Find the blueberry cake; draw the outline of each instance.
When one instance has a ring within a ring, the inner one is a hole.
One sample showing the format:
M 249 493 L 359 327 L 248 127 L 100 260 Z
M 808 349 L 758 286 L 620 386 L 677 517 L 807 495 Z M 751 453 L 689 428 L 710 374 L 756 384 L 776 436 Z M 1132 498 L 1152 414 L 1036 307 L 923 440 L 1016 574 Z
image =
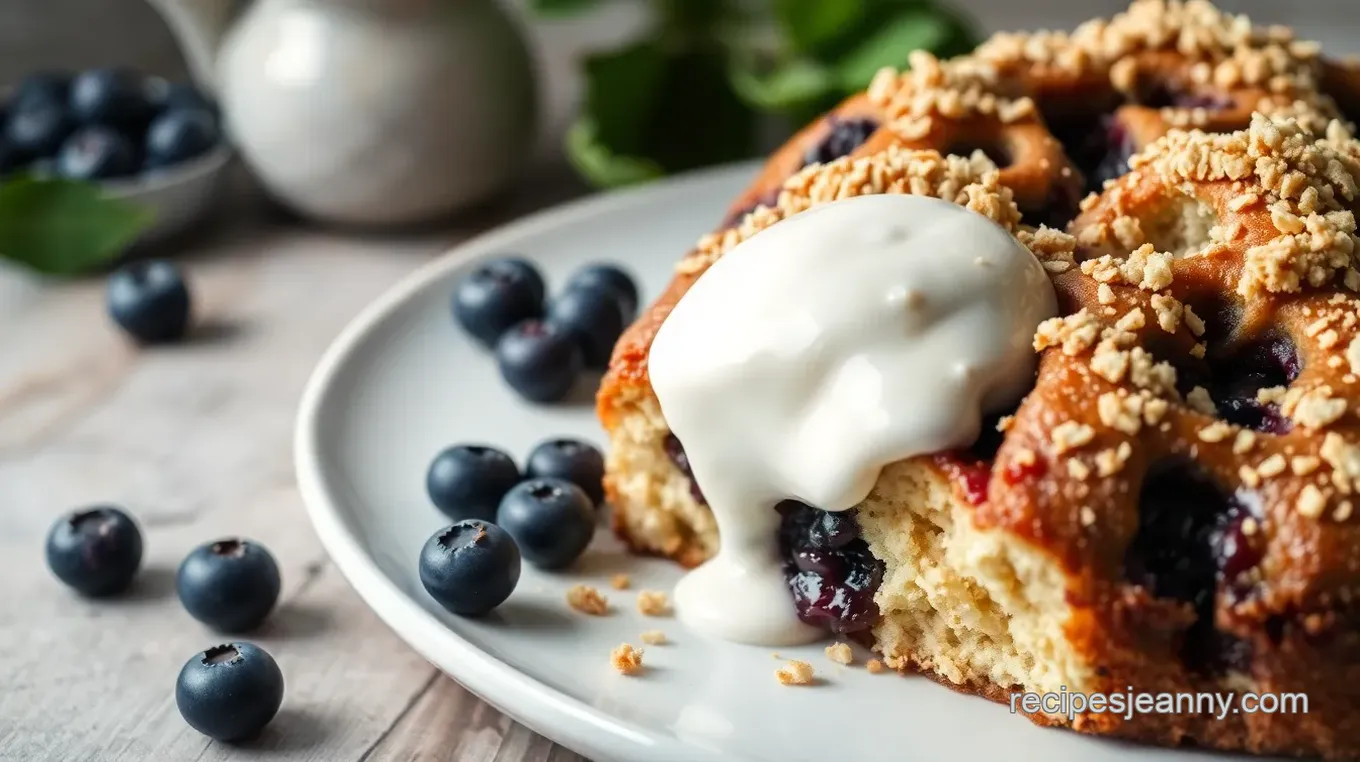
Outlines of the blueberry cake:
M 870 193 L 931 195 L 975 210 L 1007 229 L 1042 262 L 1055 287 L 1061 315 L 1041 324 L 1033 340 L 1039 366 L 1033 389 L 1015 409 L 990 421 L 972 447 L 899 461 L 884 469 L 866 501 L 838 514 L 787 500 L 777 509 L 791 603 L 802 620 L 872 646 L 891 667 L 1004 702 L 1014 692 L 1303 692 L 1310 698 L 1308 714 L 1135 714 L 1030 715 L 1037 722 L 1160 744 L 1342 759 L 1360 758 L 1360 519 L 1360 342 L 1360 267 L 1355 212 L 1360 205 L 1360 151 L 1350 120 L 1360 115 L 1360 67 L 1324 58 L 1316 45 L 1195 1 L 1141 0 L 1113 19 L 1091 21 L 1072 31 L 996 35 L 969 55 L 943 62 L 916 52 L 908 72 L 881 71 L 869 88 L 802 130 L 774 155 L 722 224 L 681 260 L 670 287 L 620 339 L 598 397 L 598 413 L 612 440 L 605 481 L 616 531 L 632 548 L 696 567 L 717 552 L 718 530 L 680 442 L 671 434 L 648 380 L 650 342 L 674 305 L 717 258 L 759 231 L 817 205 Z

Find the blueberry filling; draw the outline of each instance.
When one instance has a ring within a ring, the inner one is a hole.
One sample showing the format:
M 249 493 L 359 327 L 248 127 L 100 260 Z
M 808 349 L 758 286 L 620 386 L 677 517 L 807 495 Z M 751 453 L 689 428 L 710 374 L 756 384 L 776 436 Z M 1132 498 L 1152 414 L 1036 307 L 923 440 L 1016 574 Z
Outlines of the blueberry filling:
M 1289 385 L 1299 374 L 1301 366 L 1298 356 L 1291 342 L 1280 337 L 1271 337 L 1242 347 L 1226 357 L 1211 360 L 1213 379 L 1207 388 L 1220 416 L 1232 423 L 1267 433 L 1280 434 L 1287 432 L 1291 426 L 1276 404 L 1258 401 L 1257 392 L 1262 389 Z
M 685 476 L 688 480 L 690 493 L 694 500 L 701 504 L 706 504 L 706 500 L 695 479 L 686 453 L 683 446 L 674 434 L 668 433 L 663 441 L 663 448 L 670 460 Z
M 1249 530 L 1245 521 L 1259 522 L 1254 497 L 1250 493 L 1226 494 L 1189 461 L 1171 460 L 1150 469 L 1139 499 L 1139 528 L 1124 557 L 1124 573 L 1128 582 L 1143 587 L 1155 596 L 1190 603 L 1197 617 L 1183 637 L 1180 656 L 1187 669 L 1200 674 L 1220 675 L 1231 669 L 1244 669 L 1251 656 L 1249 644 L 1215 628 L 1216 601 L 1220 591 L 1236 600 L 1251 593 L 1248 572 L 1261 561 L 1262 550 L 1257 533 Z
M 878 127 L 878 122 L 872 119 L 862 118 L 843 119 L 833 116 L 827 119 L 830 128 L 826 135 L 804 154 L 804 165 L 819 163 L 824 164 L 848 155 L 865 142 Z
M 840 635 L 863 631 L 873 626 L 880 613 L 873 597 L 882 581 L 883 566 L 870 552 L 852 516 L 842 512 L 825 512 L 795 501 L 784 501 L 777 507 L 781 515 L 780 550 L 785 562 L 785 573 L 799 618 L 807 623 Z
M 1215 94 L 1186 92 L 1167 83 L 1160 83 L 1146 90 L 1139 99 L 1141 104 L 1150 108 L 1204 109 L 1211 112 L 1224 110 L 1232 106 L 1232 101 L 1220 95 Z

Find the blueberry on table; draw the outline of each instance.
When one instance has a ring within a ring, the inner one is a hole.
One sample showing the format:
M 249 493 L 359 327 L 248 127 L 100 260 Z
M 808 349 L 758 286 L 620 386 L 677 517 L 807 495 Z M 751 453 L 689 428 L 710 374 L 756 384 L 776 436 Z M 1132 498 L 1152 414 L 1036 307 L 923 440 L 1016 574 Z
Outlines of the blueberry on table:
M 216 119 L 210 112 L 202 109 L 187 110 L 171 110 L 156 118 L 148 129 L 145 144 L 146 165 L 154 168 L 170 166 L 204 154 L 218 144 L 220 136 Z
M 64 108 L 67 101 L 72 77 L 69 72 L 55 71 L 41 71 L 31 73 L 22 79 L 10 99 L 11 108 L 19 109 L 41 103 L 57 105 Z
M 540 569 L 553 570 L 565 568 L 581 556 L 593 537 L 596 514 L 591 500 L 581 488 L 563 479 L 547 478 L 534 478 L 521 483 L 509 492 L 502 502 L 497 515 L 497 524 L 513 537 L 526 561 Z
M 475 518 L 456 523 L 434 534 L 423 547 L 419 559 L 419 575 L 425 590 L 446 610 L 461 616 L 480 616 L 492 611 L 509 597 L 519 580 L 521 572 L 521 555 L 516 543 L 508 533 L 494 524 Z
M 526 475 L 532 478 L 554 478 L 568 481 L 582 489 L 595 505 L 603 501 L 604 458 L 600 450 L 587 442 L 566 438 L 560 438 L 545 441 L 537 445 L 531 452 L 526 462 Z
M 584 285 L 568 288 L 553 301 L 549 309 L 548 317 L 549 321 L 566 328 L 572 333 L 581 349 L 585 363 L 588 367 L 603 368 L 607 366 L 615 344 L 622 333 L 625 321 L 624 306 L 616 292 L 608 287 Z
M 71 83 L 68 101 L 70 113 L 75 120 L 83 124 L 97 124 L 125 129 L 142 129 L 152 116 L 154 109 L 150 99 L 145 78 L 136 72 L 128 69 L 108 67 L 83 71 Z
M 176 683 L 175 696 L 177 707 L 184 720 L 197 731 L 216 740 L 226 742 L 244 741 L 256 736 L 275 716 L 282 703 L 284 691 L 283 674 L 274 659 L 262 648 L 247 642 L 234 642 L 213 647 L 194 655 L 181 669 Z
M 37 101 L 11 110 L 4 125 L 4 138 L 16 151 L 30 158 L 48 157 L 54 155 L 71 133 L 73 126 L 61 104 Z
M 139 170 L 138 154 L 132 143 L 124 135 L 113 129 L 101 126 L 91 126 L 78 129 L 63 143 L 57 156 L 56 169 L 60 176 L 76 180 L 103 180 L 131 176 Z
M 431 462 L 426 475 L 426 488 L 430 499 L 439 510 L 452 520 L 475 519 L 493 521 L 500 502 L 504 495 L 522 479 L 519 469 L 509 454 L 493 447 L 481 445 L 456 445 L 442 450 Z
M 189 554 L 180 565 L 176 577 L 176 590 L 181 603 L 191 616 L 219 632 L 235 633 L 248 631 L 260 625 L 272 610 L 279 596 L 281 585 L 280 573 L 274 557 L 260 544 L 246 539 L 230 538 L 201 545 Z
M 452 309 L 456 320 L 470 335 L 487 347 L 494 347 L 502 335 L 513 326 L 527 319 L 540 317 L 543 313 L 544 285 L 542 278 L 530 264 L 521 259 L 500 259 L 483 262 L 458 282 L 454 289 L 452 300 Z
M 499 370 L 506 383 L 522 397 L 532 402 L 545 403 L 560 401 L 566 397 L 583 369 L 582 352 L 573 334 L 567 329 L 554 323 L 538 320 L 528 320 L 517 325 L 503 335 L 495 347 Z
M 577 286 L 594 286 L 603 287 L 614 292 L 618 298 L 624 314 L 625 322 L 631 322 L 636 315 L 639 298 L 639 291 L 633 278 L 624 270 L 614 264 L 595 264 L 583 268 L 574 275 L 569 282 L 568 289 Z
M 50 569 L 59 580 L 84 595 L 95 598 L 110 595 L 126 590 L 140 568 L 143 552 L 143 539 L 140 530 L 128 514 L 112 506 L 97 506 L 68 514 L 56 522 L 49 532 L 46 542 L 46 561 Z
M 179 340 L 185 335 L 189 323 L 191 304 L 190 294 L 180 271 L 173 263 L 163 260 L 148 260 L 128 264 L 111 275 L 106 288 L 107 306 L 111 317 L 124 331 L 143 344 L 163 343 Z

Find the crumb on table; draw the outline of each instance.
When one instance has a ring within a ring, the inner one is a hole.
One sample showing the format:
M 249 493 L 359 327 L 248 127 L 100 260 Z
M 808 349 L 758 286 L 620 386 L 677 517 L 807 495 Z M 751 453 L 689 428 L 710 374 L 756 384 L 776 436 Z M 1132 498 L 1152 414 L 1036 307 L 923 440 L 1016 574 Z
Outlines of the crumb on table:
M 627 590 L 631 585 L 631 580 L 628 574 L 619 573 L 612 576 L 611 581 L 611 587 L 616 590 Z
M 640 613 L 649 616 L 663 616 L 669 612 L 669 602 L 666 593 L 653 590 L 643 590 L 638 592 L 637 601 L 637 608 Z
M 568 590 L 566 596 L 567 602 L 570 607 L 580 612 L 591 615 L 600 616 L 604 615 L 608 609 L 608 602 L 606 597 L 592 586 L 578 584 Z
M 870 659 L 866 664 L 866 668 L 869 673 L 876 674 L 883 672 L 885 669 L 884 663 L 878 659 Z
M 642 658 L 643 652 L 639 649 L 634 648 L 631 644 L 623 643 L 611 651 L 610 659 L 613 667 L 622 674 L 631 676 L 642 672 Z
M 645 644 L 652 645 L 661 645 L 666 643 L 666 637 L 665 633 L 659 630 L 649 630 L 642 633 L 640 637 Z
M 832 661 L 844 665 L 849 665 L 854 663 L 854 655 L 852 650 L 848 644 L 841 642 L 825 647 L 825 655 Z
M 790 660 L 782 667 L 775 671 L 775 676 L 782 685 L 811 685 L 814 680 L 814 670 L 811 664 L 796 660 Z

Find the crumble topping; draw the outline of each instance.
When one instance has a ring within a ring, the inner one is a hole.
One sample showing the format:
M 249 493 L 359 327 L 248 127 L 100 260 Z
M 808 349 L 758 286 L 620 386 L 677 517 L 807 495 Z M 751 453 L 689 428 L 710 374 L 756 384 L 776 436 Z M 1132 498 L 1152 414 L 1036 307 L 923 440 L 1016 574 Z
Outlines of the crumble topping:
M 639 674 L 642 670 L 643 665 L 642 658 L 644 652 L 627 643 L 623 643 L 611 651 L 610 657 L 611 665 L 621 674 L 631 676 Z
M 811 685 L 814 681 L 814 670 L 811 664 L 803 661 L 791 660 L 775 671 L 775 676 L 780 683 L 787 686 L 798 685 Z
M 1056 453 L 1060 455 L 1083 446 L 1092 441 L 1094 437 L 1094 429 L 1088 425 L 1070 421 L 1057 425 L 1052 432 L 1052 439 Z
M 567 603 L 573 609 L 579 612 L 595 616 L 604 616 L 608 611 L 608 599 L 595 588 L 587 585 L 578 584 L 570 588 L 566 594 Z
M 877 674 L 885 671 L 885 666 L 881 660 L 877 659 L 869 659 L 866 663 L 866 670 L 872 674 Z
M 844 665 L 849 665 L 854 663 L 854 656 L 851 648 L 847 643 L 839 642 L 828 646 L 824 650 L 825 655 L 832 661 Z
M 1321 516 L 1327 505 L 1327 498 L 1317 486 L 1308 483 L 1301 491 L 1297 501 L 1296 508 L 1301 515 L 1310 518 L 1317 518 Z
M 668 598 L 665 592 L 651 590 L 643 590 L 638 593 L 637 600 L 637 610 L 645 616 L 663 616 L 669 613 L 670 608 Z
M 667 639 L 663 631 L 657 630 L 648 630 L 641 633 L 640 638 L 643 643 L 649 645 L 662 645 L 666 643 Z
M 622 591 L 628 589 L 631 585 L 631 580 L 628 574 L 619 573 L 612 576 L 610 583 L 613 589 Z

